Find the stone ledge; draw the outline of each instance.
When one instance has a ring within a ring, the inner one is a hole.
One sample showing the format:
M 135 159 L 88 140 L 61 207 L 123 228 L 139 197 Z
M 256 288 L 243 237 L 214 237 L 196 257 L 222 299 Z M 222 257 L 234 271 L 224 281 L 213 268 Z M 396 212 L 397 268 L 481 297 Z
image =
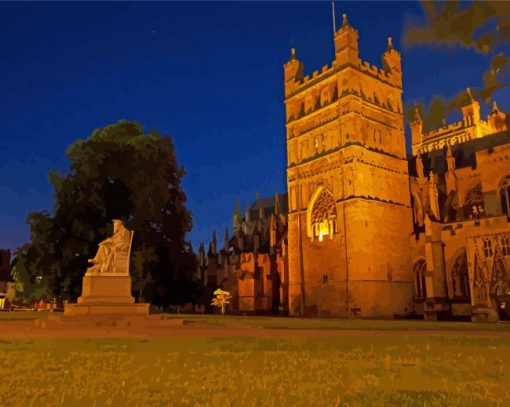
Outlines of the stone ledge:
M 149 304 L 147 303 L 138 304 L 128 303 L 103 303 L 97 302 L 94 303 L 65 304 L 64 311 L 64 315 L 102 315 L 106 314 L 113 315 L 149 315 Z

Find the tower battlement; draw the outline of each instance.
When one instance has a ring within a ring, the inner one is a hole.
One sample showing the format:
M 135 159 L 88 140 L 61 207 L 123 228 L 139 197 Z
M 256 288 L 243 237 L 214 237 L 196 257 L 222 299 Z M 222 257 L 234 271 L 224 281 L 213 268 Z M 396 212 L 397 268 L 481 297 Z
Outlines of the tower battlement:
M 358 31 L 349 25 L 344 14 L 341 28 L 334 35 L 335 59 L 321 70 L 305 76 L 303 63 L 298 60 L 294 49 L 284 69 L 288 164 L 287 177 L 289 204 L 288 233 L 289 283 L 290 313 L 296 314 L 349 316 L 354 308 L 364 316 L 378 316 L 402 313 L 411 296 L 410 279 L 406 271 L 410 269 L 407 237 L 412 228 L 403 118 L 400 56 L 388 38 L 388 48 L 382 55 L 382 67 L 360 60 L 358 49 Z M 379 294 L 377 298 L 365 294 L 376 290 Z M 390 251 L 384 242 L 392 242 Z M 392 303 L 389 298 L 399 299 Z

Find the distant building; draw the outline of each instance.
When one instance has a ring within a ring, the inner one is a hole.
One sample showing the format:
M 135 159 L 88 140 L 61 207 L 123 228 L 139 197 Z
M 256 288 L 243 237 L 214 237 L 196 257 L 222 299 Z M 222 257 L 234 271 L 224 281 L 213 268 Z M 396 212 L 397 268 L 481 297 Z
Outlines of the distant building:
M 0 249 L 0 309 L 3 309 L 5 305 L 5 300 L 8 295 L 12 293 L 14 282 L 11 275 L 11 250 L 4 250 Z
M 206 254 L 203 244 L 200 245 L 198 254 L 200 281 L 210 292 L 219 287 L 230 292 L 233 296 L 229 310 L 235 313 L 255 314 L 288 313 L 288 272 L 286 235 L 287 225 L 287 196 L 278 194 L 273 198 L 257 199 L 245 212 L 243 217 L 239 202 L 234 210 L 232 234 L 225 230 L 222 248 L 218 248 L 216 233 L 214 232 Z

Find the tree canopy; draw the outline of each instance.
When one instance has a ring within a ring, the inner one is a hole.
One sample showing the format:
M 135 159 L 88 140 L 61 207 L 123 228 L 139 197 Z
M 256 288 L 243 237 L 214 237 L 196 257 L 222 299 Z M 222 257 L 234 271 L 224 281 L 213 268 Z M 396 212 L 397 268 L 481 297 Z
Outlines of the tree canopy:
M 77 141 L 66 150 L 71 165 L 67 173 L 50 172 L 49 178 L 54 189 L 54 204 L 51 211 L 35 212 L 28 215 L 31 241 L 17 250 L 14 274 L 19 297 L 26 299 L 65 297 L 73 301 L 80 295 L 82 278 L 88 265 L 87 260 L 95 255 L 99 242 L 112 234 L 112 219 L 121 219 L 134 233 L 131 261 L 134 294 L 159 306 L 182 303 L 191 299 L 193 292 L 192 276 L 195 265 L 195 258 L 190 245 L 185 239 L 185 234 L 191 229 L 192 221 L 190 212 L 185 208 L 186 196 L 180 184 L 185 173 L 183 167 L 178 166 L 172 139 L 152 131 L 145 134 L 143 126 L 135 122 L 122 121 L 96 130 L 89 137 Z
M 450 0 L 441 2 L 421 1 L 425 17 L 425 24 L 421 26 L 408 26 L 403 36 L 403 43 L 405 47 L 411 47 L 423 45 L 467 48 L 492 58 L 483 74 L 481 87 L 472 86 L 471 90 L 474 97 L 486 103 L 491 101 L 493 93 L 510 85 L 510 60 L 508 52 L 510 51 L 510 8 L 507 1 L 463 2 Z M 442 95 L 434 95 L 426 110 L 423 101 L 417 104 L 424 121 L 424 130 L 427 131 L 439 128 L 447 114 L 462 107 L 465 96 L 464 88 L 453 97 Z M 414 106 L 408 114 L 408 118 L 412 118 Z

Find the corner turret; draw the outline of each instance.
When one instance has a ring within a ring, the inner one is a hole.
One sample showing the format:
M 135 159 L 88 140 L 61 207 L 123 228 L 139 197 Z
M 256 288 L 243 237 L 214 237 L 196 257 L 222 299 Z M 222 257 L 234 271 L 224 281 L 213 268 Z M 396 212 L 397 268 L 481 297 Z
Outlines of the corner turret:
M 383 53 L 382 58 L 382 65 L 384 70 L 389 74 L 394 76 L 400 86 L 402 86 L 401 56 L 401 55 L 393 46 L 392 37 L 388 37 L 388 45 L 387 50 Z
M 480 124 L 480 107 L 478 102 L 472 96 L 469 86 L 466 90 L 466 93 L 463 105 L 461 109 L 463 117 L 463 123 L 465 127 L 476 125 Z
M 413 111 L 414 115 L 413 119 L 410 123 L 412 143 L 412 151 L 413 155 L 416 155 L 418 147 L 420 146 L 423 140 L 423 120 L 420 113 L 418 106 L 415 106 Z
M 216 234 L 215 230 L 213 230 L 211 242 L 212 250 L 212 252 L 215 256 L 217 253 L 217 243 Z
M 237 198 L 236 205 L 234 210 L 233 219 L 233 232 L 236 236 L 241 229 L 242 225 L 242 216 L 240 200 L 238 199 Z
M 302 62 L 296 58 L 296 52 L 295 48 L 291 48 L 291 55 L 289 60 L 284 66 L 285 93 L 285 96 L 289 95 L 298 85 L 296 82 L 299 82 L 303 77 L 304 66 Z
M 358 42 L 358 31 L 349 25 L 346 14 L 343 14 L 343 20 L 341 28 L 335 32 L 334 38 L 335 48 L 335 57 L 336 63 L 340 65 L 349 64 L 359 67 L 360 66 Z
M 230 240 L 228 231 L 228 227 L 225 228 L 224 245 L 224 251 L 228 251 L 230 247 Z
M 447 171 L 445 174 L 446 189 L 447 195 L 457 190 L 456 176 L 455 172 L 456 168 L 455 162 L 455 158 L 452 152 L 451 146 L 452 145 L 448 144 L 447 149 L 446 159 L 447 163 Z

